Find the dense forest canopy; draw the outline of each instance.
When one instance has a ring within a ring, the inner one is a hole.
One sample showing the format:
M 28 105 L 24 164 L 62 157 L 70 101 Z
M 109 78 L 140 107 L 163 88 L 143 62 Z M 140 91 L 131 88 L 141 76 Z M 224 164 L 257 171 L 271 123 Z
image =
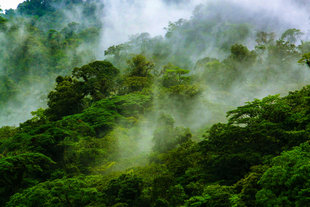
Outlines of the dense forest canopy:
M 152 7 L 146 2 L 135 0 L 131 1 L 79 0 L 26 0 L 15 9 L 6 10 L 0 17 L 0 206 L 122 206 L 165 207 L 186 206 L 190 207 L 221 206 L 308 206 L 310 202 L 310 141 L 309 137 L 310 123 L 310 44 L 306 18 L 302 21 L 294 21 L 286 16 L 287 9 L 293 13 L 296 20 L 306 17 L 310 4 L 306 1 L 277 0 L 269 5 L 254 0 L 255 8 L 249 6 L 247 1 L 177 0 L 154 0 Z M 157 9 L 162 10 L 166 27 L 157 32 L 154 23 L 162 24 L 153 20 Z M 118 12 L 127 10 L 130 15 L 124 14 L 125 22 Z M 181 15 L 177 20 L 171 21 L 176 15 Z M 155 28 L 148 34 L 149 27 Z M 193 10 L 189 17 L 188 9 Z

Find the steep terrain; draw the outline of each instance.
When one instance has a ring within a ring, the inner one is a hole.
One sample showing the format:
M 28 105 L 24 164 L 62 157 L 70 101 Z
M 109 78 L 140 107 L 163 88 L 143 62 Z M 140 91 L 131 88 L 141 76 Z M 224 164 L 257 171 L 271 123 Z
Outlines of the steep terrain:
M 246 3 L 242 4 L 232 1 L 222 8 L 220 3 L 209 1 L 196 7 L 192 17 L 168 23 L 163 36 L 156 36 L 145 33 L 135 35 L 126 41 L 103 49 L 103 37 L 111 32 L 106 21 L 114 3 L 96 0 L 79 1 L 55 0 L 29 0 L 19 5 L 17 10 L 10 10 L 0 16 L 0 40 L 1 44 L 0 71 L 0 206 L 122 206 L 161 207 L 189 206 L 193 207 L 216 206 L 309 206 L 310 178 L 310 102 L 310 69 L 310 44 L 307 31 L 289 27 L 295 24 L 266 11 L 261 21 L 253 18 L 261 8 L 259 3 L 256 11 L 248 9 Z M 157 5 L 181 9 L 186 5 L 186 1 L 162 1 Z M 287 0 L 284 5 L 292 5 L 291 10 L 299 8 L 305 1 L 296 3 Z M 236 9 L 240 10 L 239 17 L 228 12 Z M 264 24 L 263 19 L 270 19 L 269 25 Z M 131 5 L 140 5 L 134 0 Z M 107 16 L 102 18 L 104 11 Z

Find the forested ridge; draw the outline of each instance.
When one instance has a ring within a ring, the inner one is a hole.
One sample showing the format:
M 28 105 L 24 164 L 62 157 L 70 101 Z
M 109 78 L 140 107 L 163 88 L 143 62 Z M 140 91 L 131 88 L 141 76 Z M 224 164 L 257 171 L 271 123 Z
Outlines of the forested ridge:
M 133 35 L 128 41 L 100 50 L 100 43 L 105 26 L 99 15 L 106 8 L 102 0 L 28 0 L 18 5 L 17 10 L 8 10 L 0 15 L 0 67 L 0 206 L 14 207 L 51 206 L 172 207 L 178 206 L 197 207 L 297 206 L 302 207 L 310 206 L 310 84 L 310 42 L 303 39 L 304 31 L 294 28 L 278 31 L 264 30 L 256 25 L 256 20 L 241 21 L 212 12 L 217 4 L 197 6 L 191 18 L 169 23 L 164 36 L 152 36 L 147 33 Z M 185 3 L 182 1 L 164 1 L 168 5 Z M 25 114 L 31 109 L 31 117 Z

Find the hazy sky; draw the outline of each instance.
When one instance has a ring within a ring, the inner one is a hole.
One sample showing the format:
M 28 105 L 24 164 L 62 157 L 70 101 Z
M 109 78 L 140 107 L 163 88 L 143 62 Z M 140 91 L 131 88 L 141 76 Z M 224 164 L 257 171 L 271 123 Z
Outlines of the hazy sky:
M 23 2 L 25 0 L 0 0 L 0 8 L 3 10 L 9 9 L 11 8 L 16 9 L 19 3 Z

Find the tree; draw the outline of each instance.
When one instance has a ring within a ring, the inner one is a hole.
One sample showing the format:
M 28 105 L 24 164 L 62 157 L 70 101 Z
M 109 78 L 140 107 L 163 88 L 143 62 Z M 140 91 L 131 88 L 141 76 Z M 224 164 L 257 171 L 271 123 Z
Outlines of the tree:
M 303 34 L 299 29 L 289 29 L 285 31 L 282 35 L 280 39 L 291 43 L 296 43 L 297 41 Z
M 177 145 L 187 141 L 191 138 L 192 135 L 188 129 L 180 128 L 175 128 L 174 125 L 174 119 L 170 116 L 162 113 L 157 122 L 157 127 L 154 133 L 153 138 L 154 145 L 153 147 L 153 151 L 161 153 L 166 152 L 176 147 Z
M 115 58 L 118 59 L 120 58 L 120 52 L 126 48 L 126 45 L 125 44 L 122 44 L 118 45 L 114 45 L 110 47 L 106 50 L 105 49 L 104 53 L 106 56 L 109 55 L 114 55 Z
M 17 133 L 17 129 L 16 127 L 4 126 L 0 128 L 0 144 L 1 142 L 1 141 L 8 138 L 13 136 Z
M 0 8 L 0 31 L 2 31 L 2 32 L 6 30 L 7 29 L 7 25 L 6 24 L 8 21 L 6 18 L 2 17 L 1 13 L 2 11 Z
M 194 97 L 200 93 L 200 88 L 196 85 L 192 84 L 193 80 L 193 77 L 188 75 L 190 71 L 188 70 L 182 69 L 177 66 L 170 64 L 166 65 L 163 68 L 161 82 L 164 87 L 166 92 L 172 97 L 176 97 L 177 98 L 182 99 L 183 102 L 189 98 L 190 98 Z
M 234 188 L 237 194 L 234 195 L 234 203 L 236 207 L 256 206 L 256 200 L 255 196 L 257 192 L 261 189 L 261 187 L 258 183 L 258 182 L 261 178 L 263 174 L 269 167 L 270 166 L 264 165 L 259 165 L 251 167 L 251 170 L 245 177 L 234 184 Z
M 256 100 L 229 112 L 228 113 L 228 124 L 221 123 L 213 125 L 205 136 L 206 139 L 200 143 L 200 150 L 205 156 L 202 164 L 204 167 L 207 179 L 222 181 L 226 184 L 231 184 L 242 178 L 249 170 L 251 166 L 260 164 L 266 157 L 280 153 L 283 149 L 288 149 L 309 140 L 305 129 L 308 122 L 307 114 L 308 112 L 307 99 L 309 92 L 308 87 L 301 91 L 293 93 L 286 97 L 282 98 L 278 96 L 269 96 L 261 100 Z
M 282 152 L 280 156 L 276 157 L 272 160 L 272 165 L 262 176 L 259 182 L 262 188 L 256 195 L 256 199 L 258 206 L 294 206 L 301 207 L 309 205 L 310 181 L 310 145 L 308 141 L 298 147 L 296 147 L 292 150 L 286 152 Z
M 204 195 L 191 197 L 186 203 L 186 206 L 191 207 L 224 207 L 231 206 L 231 202 L 230 199 L 232 195 L 232 191 L 231 187 L 218 185 L 208 185 L 204 190 L 203 194 Z
M 135 206 L 134 204 L 138 199 L 140 196 L 142 192 L 142 185 L 143 183 L 141 178 L 133 174 L 123 174 L 117 178 L 110 181 L 105 190 L 107 205 L 111 206 L 118 203 L 126 203 L 130 206 Z
M 127 62 L 128 64 L 128 73 L 125 77 L 124 79 L 125 91 L 128 92 L 140 91 L 151 86 L 153 82 L 153 77 L 151 74 L 152 69 L 153 71 L 154 65 L 154 64 L 146 59 L 147 58 L 142 55 L 137 55 Z
M 310 67 L 310 53 L 305 53 L 305 55 L 304 53 L 302 57 L 298 62 L 298 63 L 305 64 L 309 67 Z
M 256 41 L 258 45 L 259 46 L 268 45 L 273 43 L 275 38 L 275 33 L 259 32 L 256 35 Z
M 48 157 L 42 154 L 38 153 L 24 153 L 22 154 L 5 157 L 0 159 L 0 172 L 1 176 L 0 183 L 0 205 L 3 206 L 5 202 L 9 199 L 10 196 L 20 190 L 25 188 L 30 187 L 48 178 L 51 172 L 52 166 L 56 163 Z
M 180 184 L 176 184 L 178 185 L 172 186 L 168 189 L 168 199 L 171 206 L 182 206 L 186 197 L 186 195 L 183 186 Z
M 83 102 L 82 100 L 85 94 L 77 87 L 77 81 L 72 79 L 71 77 L 65 77 L 59 76 L 56 80 L 57 84 L 54 91 L 51 91 L 48 96 L 48 103 L 47 103 L 49 107 L 45 112 L 48 118 L 52 120 L 58 120 L 65 116 L 77 113 L 82 111 L 83 107 Z
M 151 76 L 151 72 L 154 68 L 154 63 L 151 62 L 146 59 L 146 57 L 140 54 L 135 56 L 130 60 L 128 62 L 128 72 L 129 72 L 128 76 L 132 77 L 136 76 L 141 77 L 149 77 Z
M 297 48 L 293 43 L 279 39 L 281 40 L 277 40 L 275 44 L 268 47 L 268 51 L 269 57 L 268 55 L 269 62 L 273 64 L 278 66 L 280 65 L 284 65 L 288 63 L 293 60 L 297 61 L 296 59 L 298 58 L 299 54 L 297 50 Z
M 88 95 L 88 94 L 92 96 L 93 100 L 97 101 L 103 98 L 108 97 L 113 90 L 115 90 L 115 84 L 114 80 L 119 73 L 119 70 L 113 66 L 110 62 L 106 61 L 96 61 L 86 65 L 85 65 L 80 68 L 73 68 L 72 76 L 78 80 L 82 79 L 82 81 L 79 81 L 78 84 L 80 88 L 84 95 Z
M 48 181 L 40 183 L 34 186 L 12 196 L 9 201 L 6 205 L 7 207 L 24 206 L 44 206 L 48 207 L 59 206 L 68 206 L 72 207 L 91 206 L 102 206 L 103 200 L 103 193 L 99 191 L 95 188 L 93 183 L 96 182 L 98 183 L 99 179 L 95 177 L 84 177 L 78 177 L 58 179 L 52 181 Z
M 184 84 L 182 85 L 189 83 L 190 81 L 190 77 L 188 76 L 184 76 L 186 75 L 191 71 L 183 69 L 182 69 L 177 66 L 171 65 L 173 64 L 169 64 L 165 66 L 164 65 L 163 71 L 162 84 L 163 86 L 168 88 L 169 87 Z
M 48 12 L 55 10 L 52 7 L 49 0 L 27 0 L 17 6 L 17 10 L 18 12 L 25 15 L 42 16 Z
M 234 61 L 239 62 L 254 63 L 252 62 L 256 59 L 256 55 L 254 51 L 249 51 L 247 47 L 243 45 L 239 44 L 235 44 L 231 46 L 231 53 L 230 58 Z

